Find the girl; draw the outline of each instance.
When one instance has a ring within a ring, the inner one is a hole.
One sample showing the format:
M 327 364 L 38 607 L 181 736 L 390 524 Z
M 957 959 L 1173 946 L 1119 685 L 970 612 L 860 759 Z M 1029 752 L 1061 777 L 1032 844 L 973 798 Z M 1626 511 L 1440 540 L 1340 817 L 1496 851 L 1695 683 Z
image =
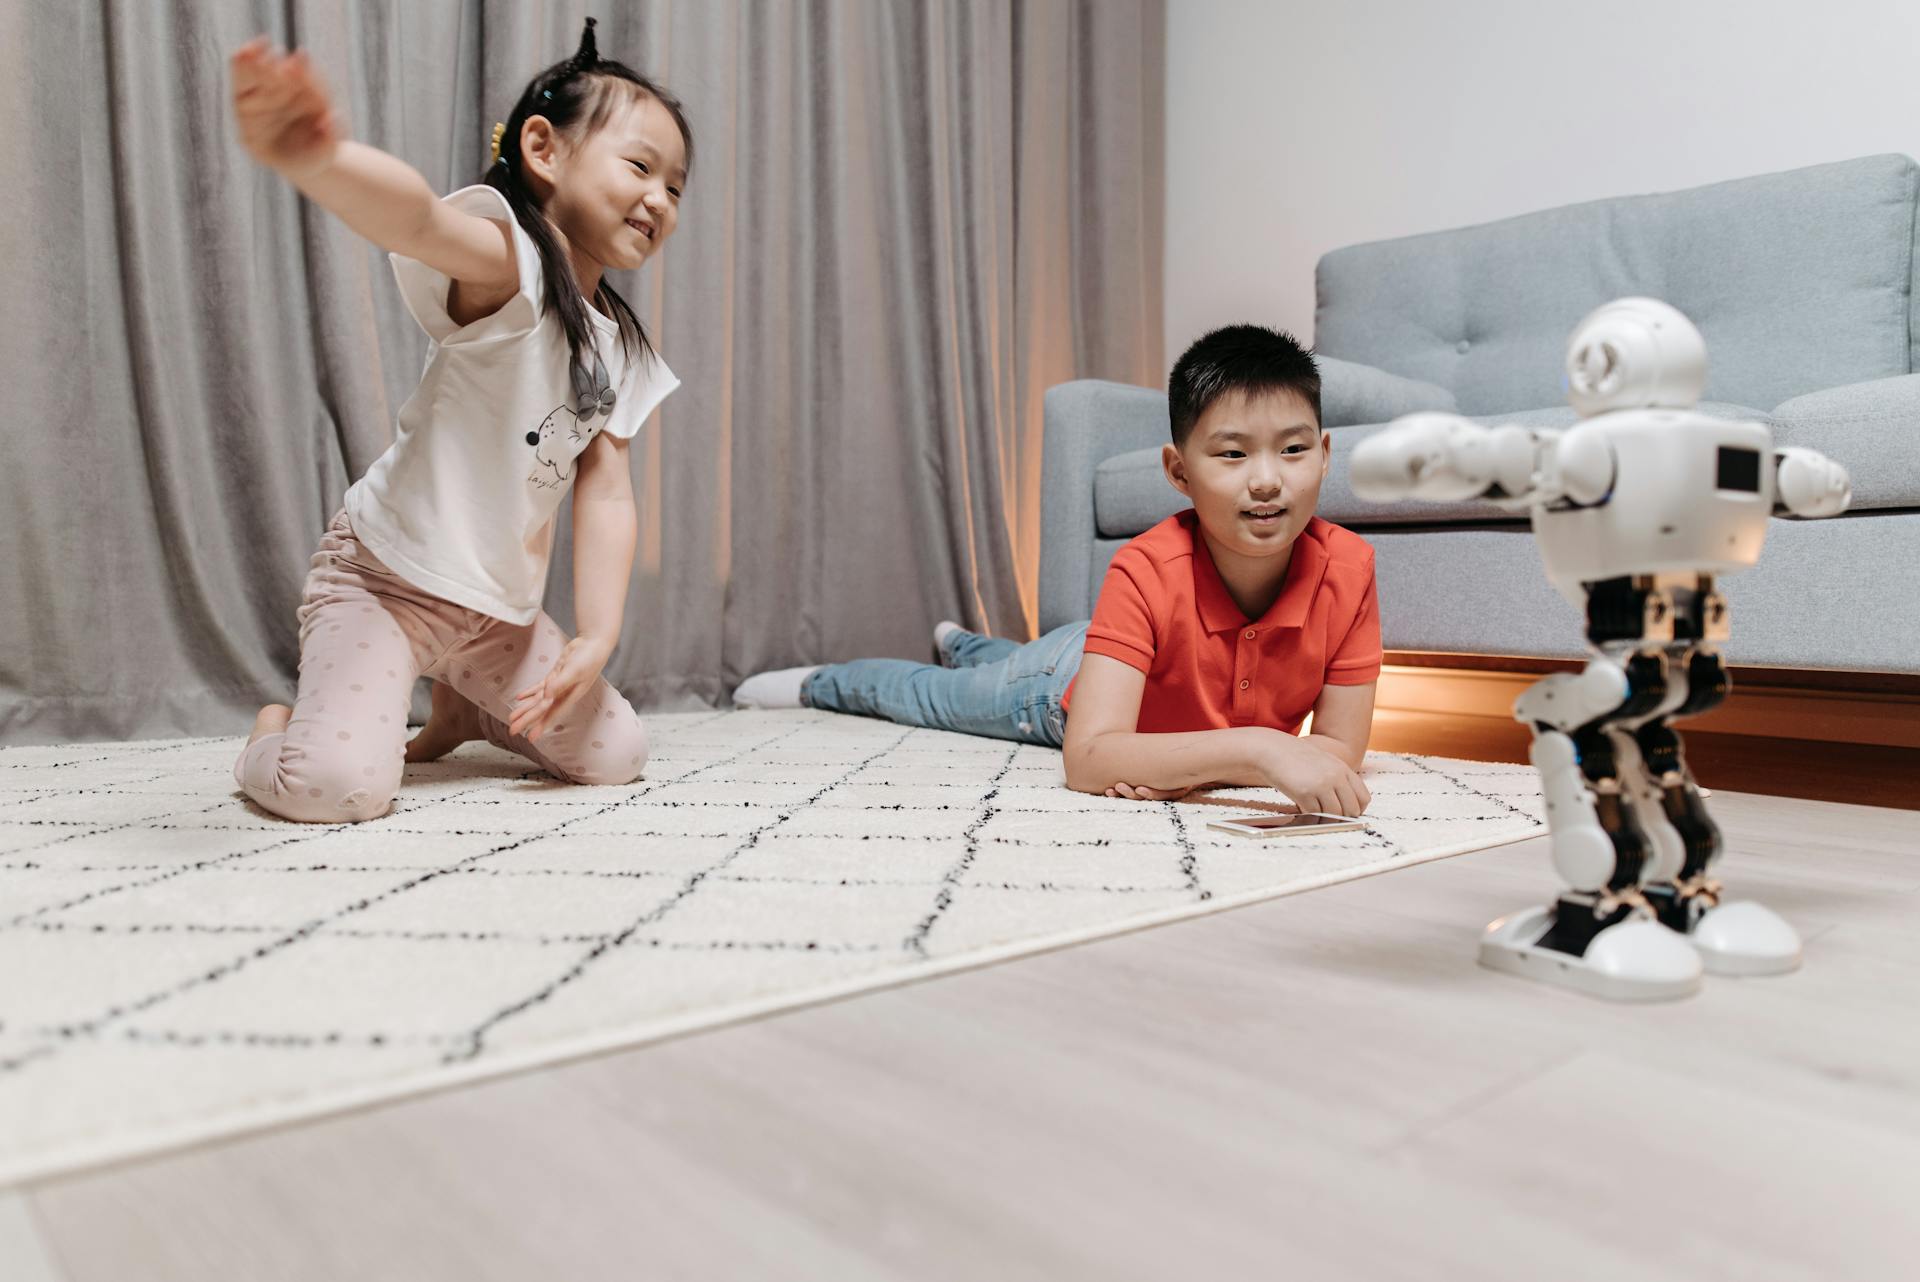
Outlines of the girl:
M 378 817 L 389 809 L 407 760 L 431 761 L 467 739 L 485 737 L 572 783 L 624 784 L 641 774 L 647 736 L 635 711 L 600 675 L 618 637 L 637 530 L 626 446 L 645 418 L 678 384 L 603 271 L 640 268 L 673 233 L 693 145 L 680 104 L 642 75 L 598 56 L 590 18 L 575 56 L 536 75 L 493 136 L 493 159 L 482 184 L 437 200 L 418 171 L 378 150 L 348 141 L 305 54 L 282 55 L 259 38 L 232 57 L 234 111 L 248 152 L 390 254 L 405 304 L 433 342 L 420 386 L 399 413 L 396 442 L 350 490 L 314 556 L 300 609 L 301 657 L 296 705 L 263 707 L 234 773 L 244 792 L 287 819 L 333 823 Z M 574 488 L 574 568 L 579 635 L 569 641 L 540 609 L 557 505 Z M 405 729 L 411 687 L 420 674 L 434 678 L 432 718 L 409 745 Z

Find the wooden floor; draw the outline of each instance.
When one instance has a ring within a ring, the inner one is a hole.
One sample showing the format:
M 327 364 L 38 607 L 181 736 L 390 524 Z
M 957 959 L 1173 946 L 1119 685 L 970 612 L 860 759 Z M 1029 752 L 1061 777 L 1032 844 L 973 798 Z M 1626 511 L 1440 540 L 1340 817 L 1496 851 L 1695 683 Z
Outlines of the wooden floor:
M 0 1273 L 8 1282 L 158 1280 L 737 1278 L 1381 1278 L 1886 1279 L 1912 1275 L 1920 1181 L 1920 822 L 1908 812 L 1724 793 L 1713 804 L 1732 841 L 1728 881 L 1786 914 L 1807 936 L 1807 966 L 1788 978 L 1714 981 L 1696 999 L 1646 1008 L 1606 1004 L 1479 969 L 1471 959 L 1479 926 L 1552 891 L 1544 841 L 1532 841 L 893 991 L 30 1189 L 0 1203 Z

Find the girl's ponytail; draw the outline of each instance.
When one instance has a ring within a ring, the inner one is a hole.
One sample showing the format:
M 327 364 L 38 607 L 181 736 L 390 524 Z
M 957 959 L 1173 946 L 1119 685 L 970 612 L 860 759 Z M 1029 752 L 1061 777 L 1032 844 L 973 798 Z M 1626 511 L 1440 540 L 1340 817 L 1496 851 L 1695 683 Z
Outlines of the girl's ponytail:
M 596 20 L 589 16 L 585 21 L 579 46 L 574 56 L 573 61 L 576 70 L 582 70 L 593 67 L 598 62 L 597 43 L 595 32 Z

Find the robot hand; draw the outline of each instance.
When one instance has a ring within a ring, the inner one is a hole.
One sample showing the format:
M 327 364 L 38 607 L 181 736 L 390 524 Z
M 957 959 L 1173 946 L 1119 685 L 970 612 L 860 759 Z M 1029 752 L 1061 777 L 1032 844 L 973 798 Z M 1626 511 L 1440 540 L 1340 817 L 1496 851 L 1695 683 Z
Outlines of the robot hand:
M 1527 429 L 1506 426 L 1490 429 L 1450 413 L 1428 412 L 1406 416 L 1356 446 L 1348 468 L 1354 494 L 1369 501 L 1386 502 L 1412 497 L 1438 501 L 1454 501 L 1486 496 L 1498 486 L 1496 497 L 1522 498 L 1532 489 L 1536 460 L 1536 439 Z
M 1776 451 L 1776 512 L 1803 517 L 1830 517 L 1844 511 L 1851 502 L 1850 476 L 1840 464 L 1815 451 L 1798 447 L 1783 447 Z

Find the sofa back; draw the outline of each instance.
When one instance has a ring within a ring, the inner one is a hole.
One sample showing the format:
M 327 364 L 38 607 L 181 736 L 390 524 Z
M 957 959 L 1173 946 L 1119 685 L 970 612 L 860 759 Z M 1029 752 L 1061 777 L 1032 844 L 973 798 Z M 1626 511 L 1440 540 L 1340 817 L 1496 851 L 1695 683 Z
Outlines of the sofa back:
M 1563 350 L 1574 325 L 1591 309 L 1615 297 L 1644 294 L 1671 302 L 1700 326 L 1708 351 L 1707 399 L 1767 410 L 1794 396 L 1843 384 L 1912 373 L 1920 360 L 1920 325 L 1915 324 L 1918 166 L 1905 155 L 1882 155 L 1655 195 L 1600 200 L 1460 229 L 1342 248 L 1321 258 L 1317 270 L 1316 351 L 1448 388 L 1465 414 L 1498 414 L 1563 404 Z

